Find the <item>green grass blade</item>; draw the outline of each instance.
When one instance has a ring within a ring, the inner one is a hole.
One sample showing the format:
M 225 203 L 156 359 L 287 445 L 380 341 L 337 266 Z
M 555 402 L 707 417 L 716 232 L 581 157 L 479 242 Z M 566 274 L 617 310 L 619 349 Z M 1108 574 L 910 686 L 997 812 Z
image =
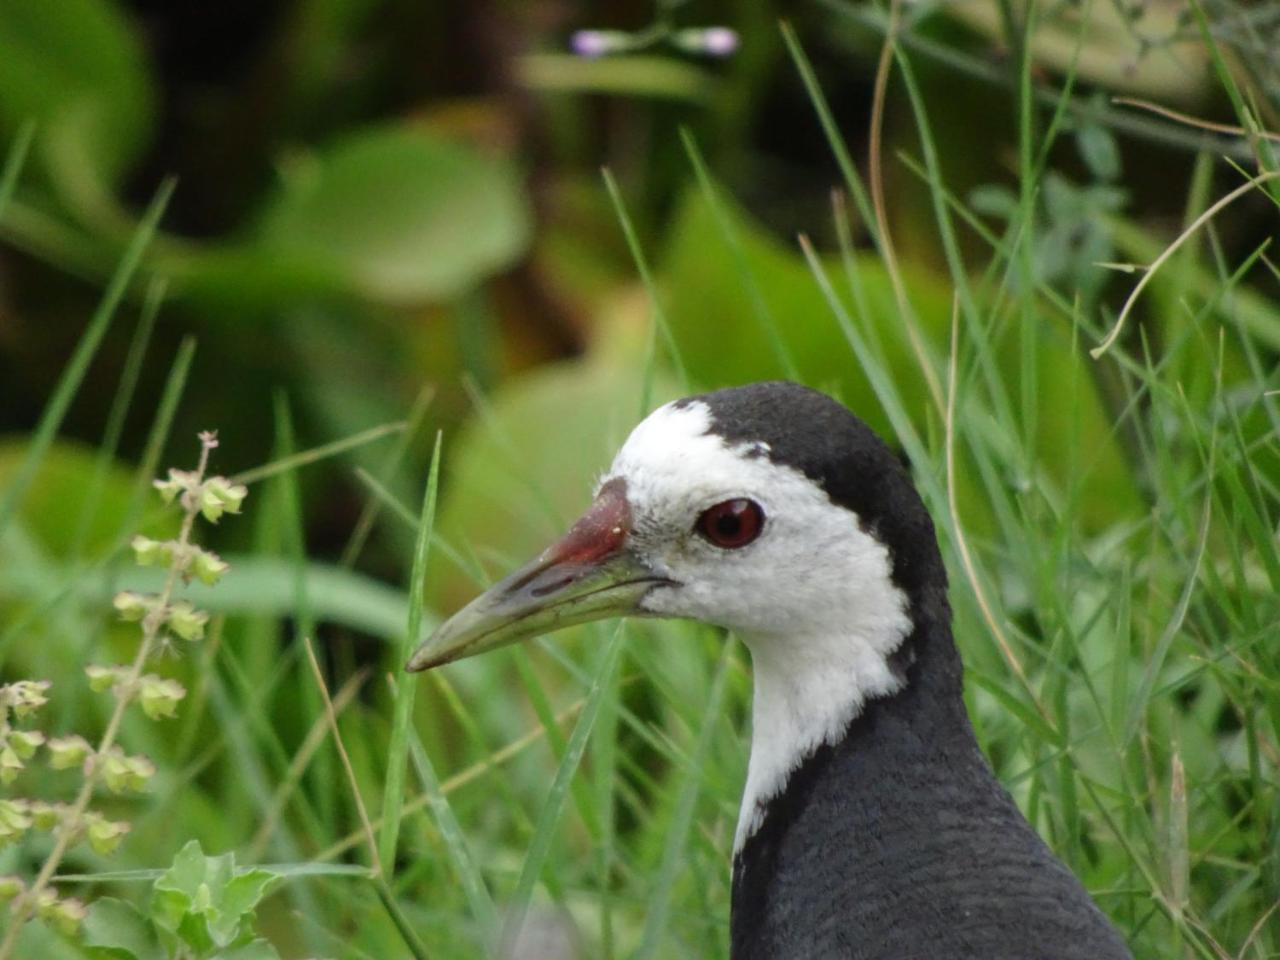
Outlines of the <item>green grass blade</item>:
M 175 182 L 167 179 L 158 190 L 133 234 L 100 302 L 59 380 L 52 397 L 46 406 L 32 438 L 28 452 L 13 481 L 0 499 L 0 536 L 16 512 L 27 489 L 57 433 L 146 250 L 154 236 L 174 189 Z
M 759 325 L 785 377 L 796 382 L 800 379 L 798 368 L 780 333 L 777 319 L 772 313 L 756 276 L 747 260 L 740 237 L 725 211 L 723 202 L 709 172 L 697 143 L 689 129 L 682 127 L 680 131 L 682 142 L 699 184 L 747 292 Z
M 647 960 L 658 955 L 669 920 L 673 888 L 684 864 L 695 805 L 702 785 L 700 774 L 706 763 L 714 737 L 719 731 L 718 725 L 733 653 L 733 643 L 725 642 L 722 650 L 698 729 L 698 737 L 674 811 L 666 828 L 668 839 L 650 901 L 640 948 L 635 953 L 635 960 Z
M 528 849 L 515 890 L 512 895 L 502 938 L 505 955 L 522 928 L 534 887 L 540 876 L 552 843 L 571 782 L 588 744 L 589 737 L 600 711 L 604 692 L 611 686 L 608 682 L 618 665 L 624 642 L 625 623 L 619 623 L 608 645 L 585 702 L 536 823 L 533 838 Z
M 430 955 L 417 933 L 413 925 L 404 914 L 396 901 L 393 893 L 383 879 L 375 878 L 373 882 L 380 900 L 415 960 L 429 960 Z
M 97 512 L 108 469 L 115 457 L 123 431 L 125 418 L 131 405 L 159 310 L 163 302 L 166 283 L 158 279 L 152 281 L 148 286 L 138 324 L 131 341 L 124 366 L 108 417 L 102 440 L 98 447 L 94 468 L 94 475 L 85 498 L 70 553 L 73 558 L 79 559 L 92 521 Z
M 370 877 L 367 869 L 357 865 L 305 861 L 288 863 L 237 864 L 235 871 L 237 876 L 260 870 L 265 871 L 286 879 L 301 877 L 342 877 L 366 880 Z M 166 873 L 169 868 L 111 870 L 88 874 L 62 874 L 55 877 L 56 882 L 92 885 L 108 883 L 153 883 Z
M 420 389 L 405 420 L 405 427 L 381 464 L 379 472 L 385 477 L 393 473 L 399 466 L 408 452 L 435 394 L 434 388 L 428 385 Z M 353 565 L 363 549 L 381 510 L 381 501 L 376 497 L 371 497 L 366 502 L 341 555 L 340 565 L 348 567 Z
M 813 105 L 826 139 L 843 177 L 863 224 L 873 239 L 878 240 L 876 221 L 869 193 L 850 154 L 811 64 L 790 24 L 784 21 L 780 27 L 788 52 L 805 87 L 807 95 Z
M 26 121 L 19 129 L 8 151 L 3 169 L 0 173 L 0 217 L 2 217 L 15 191 L 20 175 L 30 151 L 36 129 L 34 121 Z
M 650 331 L 641 401 L 641 413 L 647 412 L 651 404 L 653 371 L 653 357 L 655 353 L 656 335 L 660 334 L 666 346 L 680 383 L 687 391 L 690 381 L 678 345 L 674 338 L 646 256 L 624 202 L 618 185 L 611 172 L 605 167 L 602 176 L 628 246 L 649 298 L 655 326 Z
M 408 592 L 409 599 L 407 623 L 403 646 L 396 656 L 393 717 L 387 756 L 387 767 L 383 790 L 382 827 L 379 837 L 379 856 L 384 870 L 393 875 L 403 805 L 404 780 L 408 754 L 414 700 L 418 678 L 404 670 L 404 665 L 422 637 L 424 590 L 436 509 L 442 441 L 442 434 L 437 433 L 422 505 Z
M 321 461 L 373 442 L 389 435 L 401 433 L 405 430 L 405 423 L 398 421 L 376 426 L 328 444 L 280 457 L 267 464 L 243 472 L 232 477 L 235 482 L 247 485 Z
M 134 487 L 120 532 L 121 540 L 127 539 L 136 528 L 152 490 L 152 482 L 160 470 L 160 460 L 169 437 L 173 422 L 184 392 L 196 349 L 195 339 L 188 336 L 181 343 L 170 368 L 135 476 Z
M 295 641 L 316 636 L 316 621 L 307 575 L 306 539 L 304 511 L 295 468 L 291 467 L 275 474 L 274 499 L 279 518 L 284 553 L 292 569 L 290 589 L 291 613 L 295 623 Z M 335 797 L 339 795 L 330 785 L 338 783 L 331 751 L 319 751 L 307 774 L 320 822 L 332 830 L 335 826 Z M 296 464 L 296 439 L 288 396 L 278 391 L 274 399 L 277 462 Z M 301 682 L 301 697 L 308 723 L 325 713 L 323 696 L 314 683 Z M 333 838 L 327 836 L 320 841 L 328 843 Z
M 467 843 L 465 834 L 445 794 L 420 738 L 410 729 L 410 753 L 415 771 L 429 800 L 429 805 L 475 920 L 487 936 L 492 936 L 498 931 L 498 913 L 482 874 Z

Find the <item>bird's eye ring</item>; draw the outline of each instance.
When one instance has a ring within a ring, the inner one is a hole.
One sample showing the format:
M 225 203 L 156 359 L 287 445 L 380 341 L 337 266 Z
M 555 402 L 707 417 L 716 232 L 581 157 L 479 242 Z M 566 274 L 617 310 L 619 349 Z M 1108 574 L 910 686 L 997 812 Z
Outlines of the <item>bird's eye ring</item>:
M 699 517 L 695 526 L 696 532 L 715 546 L 727 549 L 736 549 L 746 546 L 758 537 L 764 525 L 764 514 L 762 508 L 755 501 L 745 498 L 736 498 L 718 503 L 704 511 Z

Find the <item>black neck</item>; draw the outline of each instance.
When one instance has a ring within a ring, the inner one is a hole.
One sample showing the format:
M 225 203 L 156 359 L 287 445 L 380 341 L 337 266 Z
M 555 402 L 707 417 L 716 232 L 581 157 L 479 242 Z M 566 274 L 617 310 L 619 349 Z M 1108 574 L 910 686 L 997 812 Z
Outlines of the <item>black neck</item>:
M 734 859 L 731 932 L 733 960 L 828 958 L 1024 958 L 1109 960 L 1129 954 L 1070 872 L 1044 846 L 995 779 L 977 745 L 961 696 L 961 664 L 951 636 L 945 598 L 916 606 L 916 626 L 900 653 L 907 683 L 896 695 L 869 702 L 838 743 L 822 746 L 799 766 L 782 793 L 768 803 L 763 821 Z

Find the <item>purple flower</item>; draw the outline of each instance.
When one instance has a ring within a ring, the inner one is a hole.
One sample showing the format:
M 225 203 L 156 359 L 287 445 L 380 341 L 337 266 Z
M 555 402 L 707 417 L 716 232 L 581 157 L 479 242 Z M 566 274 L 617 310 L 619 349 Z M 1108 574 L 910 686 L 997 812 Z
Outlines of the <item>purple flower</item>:
M 740 44 L 740 38 L 736 31 L 731 28 L 720 26 L 706 28 L 702 33 L 702 48 L 709 56 L 724 57 L 736 52 Z
M 597 58 L 618 50 L 622 48 L 623 44 L 619 42 L 621 35 L 615 31 L 587 30 L 579 30 L 572 34 L 570 41 L 571 47 L 575 54 L 588 58 Z
M 739 34 L 731 28 L 719 26 L 700 28 L 690 28 L 677 31 L 672 36 L 672 42 L 678 48 L 690 53 L 715 57 L 725 57 L 735 52 L 740 44 Z

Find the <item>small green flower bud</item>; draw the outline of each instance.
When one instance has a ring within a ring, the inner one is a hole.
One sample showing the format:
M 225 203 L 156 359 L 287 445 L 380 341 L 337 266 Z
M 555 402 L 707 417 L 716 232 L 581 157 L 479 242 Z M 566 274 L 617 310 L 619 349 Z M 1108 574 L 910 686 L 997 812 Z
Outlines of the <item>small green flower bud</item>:
M 78 735 L 50 738 L 46 746 L 50 755 L 49 764 L 55 770 L 71 769 L 82 765 L 91 752 L 91 746 L 84 738 Z
M 74 898 L 59 899 L 52 890 L 43 890 L 37 902 L 37 913 L 39 917 L 54 926 L 66 936 L 74 936 L 87 915 L 87 909 L 82 902 Z
M 95 764 L 95 772 L 100 775 L 107 786 L 112 792 L 121 793 L 128 789 L 129 783 L 129 774 L 125 755 L 117 748 L 113 748 L 107 753 L 98 755 Z
M 174 717 L 178 703 L 186 694 L 185 688 L 175 680 L 161 678 L 150 674 L 141 678 L 138 695 L 140 704 L 145 714 L 152 720 Z
M 40 830 L 50 830 L 59 825 L 67 808 L 61 804 L 53 804 L 42 801 L 30 802 L 28 812 L 34 827 Z
M 126 621 L 141 621 L 150 611 L 154 605 L 154 599 L 129 591 L 122 591 L 114 597 L 113 604 L 122 619 Z
M 195 641 L 201 639 L 204 633 L 204 628 L 208 620 L 208 614 L 195 608 L 189 601 L 179 600 L 170 605 L 166 618 L 169 629 L 183 639 L 189 641 Z
M 143 756 L 132 756 L 127 758 L 126 762 L 129 773 L 129 784 L 131 789 L 138 791 L 145 789 L 147 781 L 156 774 L 156 767 L 149 759 Z
M 112 821 L 94 812 L 90 811 L 85 814 L 85 822 L 87 838 L 92 848 L 101 855 L 109 855 L 119 846 L 123 838 L 130 830 L 130 824 L 123 821 Z
M 89 679 L 90 688 L 95 692 L 102 692 L 118 684 L 128 674 L 128 668 L 121 666 L 108 666 L 91 665 L 85 668 L 85 672 Z
M 16 750 L 6 742 L 0 749 L 0 783 L 9 784 L 13 782 L 24 767 L 23 763 Z
M 31 758 L 39 746 L 45 742 L 45 735 L 37 730 L 11 730 L 7 736 L 8 743 L 21 759 L 25 760 Z
M 140 756 L 127 756 L 117 748 L 113 748 L 109 753 L 98 756 L 95 766 L 109 790 L 115 793 L 122 793 L 128 791 L 138 792 L 145 789 L 146 783 L 156 772 L 156 768 L 147 758 Z
M 193 489 L 197 484 L 197 478 L 195 472 L 171 469 L 168 472 L 168 479 L 163 481 L 159 480 L 153 481 L 153 485 L 157 490 L 165 503 L 172 503 L 179 494 Z
M 28 812 L 29 806 L 24 800 L 0 800 L 0 847 L 16 841 L 32 826 L 32 821 Z
M 5 903 L 10 901 L 22 893 L 25 889 L 23 882 L 19 877 L 11 875 L 0 876 L 0 903 Z
M 48 702 L 45 692 L 50 688 L 49 681 L 37 681 L 23 680 L 0 687 L 0 705 L 10 706 L 17 717 L 26 717 Z
M 159 493 L 161 497 L 166 504 L 172 503 L 179 492 L 181 488 L 173 479 L 167 480 L 153 480 L 153 486 Z
M 157 541 L 141 535 L 136 535 L 131 541 L 130 545 L 134 552 L 136 563 L 141 566 L 166 566 L 171 562 L 173 551 L 174 541 Z
M 247 495 L 247 488 L 243 485 L 233 483 L 225 477 L 215 476 L 205 481 L 200 488 L 198 503 L 200 511 L 209 522 L 216 523 L 224 512 L 234 514 L 239 513 L 243 501 Z
M 208 586 L 214 586 L 229 569 L 229 565 L 213 552 L 194 547 L 189 567 L 189 574 Z

